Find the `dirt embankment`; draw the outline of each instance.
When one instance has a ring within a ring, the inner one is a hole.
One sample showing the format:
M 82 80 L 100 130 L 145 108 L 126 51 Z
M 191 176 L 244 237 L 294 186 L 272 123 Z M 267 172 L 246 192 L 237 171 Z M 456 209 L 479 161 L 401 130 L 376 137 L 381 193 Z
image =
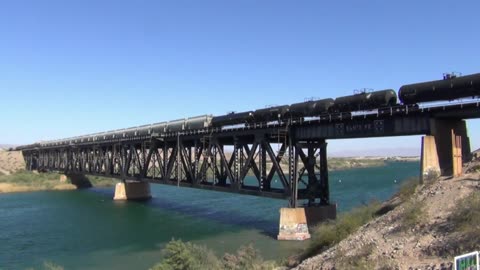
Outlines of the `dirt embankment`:
M 480 234 L 480 228 L 476 222 L 476 217 L 469 217 L 468 213 L 475 216 L 480 206 L 476 210 L 467 203 L 471 200 L 475 202 L 479 200 L 480 196 L 475 197 L 480 190 L 480 160 L 467 165 L 465 169 L 468 173 L 461 177 L 455 178 L 441 178 L 418 187 L 414 194 L 406 201 L 387 213 L 369 222 L 338 244 L 315 256 L 307 259 L 294 269 L 298 270 L 325 269 L 439 269 L 452 269 L 453 257 L 468 252 L 480 249 L 480 244 L 472 243 L 471 237 L 477 240 Z M 468 214 L 458 216 L 463 212 Z
M 12 151 L 10 152 L 3 149 L 0 149 L 0 176 L 1 174 L 5 175 L 9 175 L 25 168 L 25 164 L 22 153 L 19 151 Z
M 0 194 L 3 193 L 27 192 L 35 191 L 48 190 L 73 190 L 77 188 L 73 185 L 68 183 L 58 183 L 50 185 L 28 185 L 12 183 L 0 183 Z M 55 181 L 57 180 L 51 180 L 53 181 L 51 182 Z

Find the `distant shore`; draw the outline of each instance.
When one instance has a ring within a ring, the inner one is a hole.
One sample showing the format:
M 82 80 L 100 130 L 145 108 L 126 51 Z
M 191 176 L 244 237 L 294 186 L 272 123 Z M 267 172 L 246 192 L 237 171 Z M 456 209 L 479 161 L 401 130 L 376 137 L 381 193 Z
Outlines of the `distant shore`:
M 384 157 L 366 156 L 364 157 L 357 157 L 335 158 L 330 158 L 328 161 L 329 170 L 340 170 L 360 168 L 364 168 L 385 166 L 389 162 L 416 162 L 421 159 L 418 157 Z

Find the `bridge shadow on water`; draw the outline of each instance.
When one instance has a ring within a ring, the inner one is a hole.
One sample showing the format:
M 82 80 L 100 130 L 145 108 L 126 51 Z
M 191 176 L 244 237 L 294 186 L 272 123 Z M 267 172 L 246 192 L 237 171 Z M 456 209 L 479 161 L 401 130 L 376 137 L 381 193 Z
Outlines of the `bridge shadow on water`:
M 279 212 L 279 208 L 287 206 L 288 202 L 284 200 L 274 199 L 261 197 L 195 189 L 191 188 L 152 184 L 151 187 L 152 195 L 152 199 L 147 201 L 132 201 L 128 203 L 140 204 L 153 209 L 157 209 L 171 212 L 175 215 L 182 215 L 193 220 L 200 220 L 208 222 L 216 222 L 234 227 L 229 227 L 229 232 L 245 230 L 256 230 L 260 233 L 271 238 L 276 238 L 278 232 Z M 91 191 L 98 192 L 113 197 L 113 188 L 109 189 L 97 189 L 95 188 Z

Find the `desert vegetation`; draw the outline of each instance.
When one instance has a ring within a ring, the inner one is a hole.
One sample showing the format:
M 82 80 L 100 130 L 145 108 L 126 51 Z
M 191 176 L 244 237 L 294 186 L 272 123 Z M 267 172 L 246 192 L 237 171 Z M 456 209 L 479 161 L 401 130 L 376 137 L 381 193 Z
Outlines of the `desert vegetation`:
M 241 270 L 245 269 L 260 270 L 265 270 L 274 269 L 276 263 L 269 261 L 264 261 L 257 250 L 251 245 L 240 247 L 235 254 L 226 253 L 222 258 L 217 257 L 214 252 L 205 247 L 188 242 L 184 242 L 180 240 L 171 240 L 162 251 L 163 257 L 162 261 L 149 270 L 201 270 L 205 269 L 218 270 L 222 269 L 229 270 Z

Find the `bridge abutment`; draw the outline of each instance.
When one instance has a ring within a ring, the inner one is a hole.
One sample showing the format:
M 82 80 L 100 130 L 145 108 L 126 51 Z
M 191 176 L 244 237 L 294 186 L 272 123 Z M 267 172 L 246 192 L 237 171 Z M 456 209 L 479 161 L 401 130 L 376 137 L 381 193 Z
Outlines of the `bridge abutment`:
M 470 142 L 468 136 L 466 123 L 464 120 L 452 119 L 432 119 L 430 122 L 430 132 L 431 136 L 426 136 L 422 143 L 422 175 L 424 174 L 424 170 L 429 166 L 423 167 L 425 160 L 427 165 L 428 165 L 435 160 L 430 156 L 435 155 L 433 148 L 436 148 L 436 154 L 438 158 L 438 164 L 441 175 L 447 175 L 458 174 L 458 170 L 461 169 L 461 162 L 468 162 L 471 158 Z M 457 149 L 461 149 L 461 152 L 457 153 Z M 458 157 L 462 158 L 460 162 L 458 162 Z M 434 141 L 429 138 L 433 136 Z M 435 147 L 431 146 L 435 143 Z
M 420 182 L 422 183 L 431 179 L 438 177 L 441 173 L 438 156 L 437 152 L 437 148 L 434 136 L 427 135 L 422 137 L 421 154 L 421 169 Z
M 151 198 L 150 185 L 148 182 L 142 181 L 124 181 L 126 182 L 116 183 L 115 189 L 114 200 L 147 200 Z

